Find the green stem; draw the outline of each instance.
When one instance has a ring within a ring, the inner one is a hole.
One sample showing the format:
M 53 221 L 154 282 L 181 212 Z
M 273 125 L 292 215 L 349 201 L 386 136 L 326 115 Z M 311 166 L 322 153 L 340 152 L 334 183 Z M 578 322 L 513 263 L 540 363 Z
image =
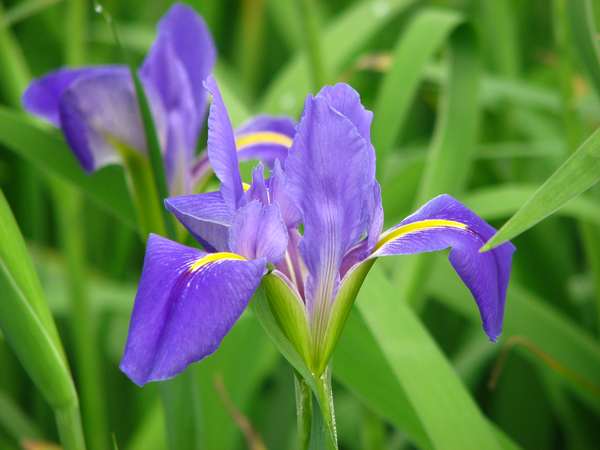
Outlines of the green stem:
M 78 403 L 76 402 L 68 406 L 60 408 L 54 410 L 60 439 L 63 450 L 85 450 L 85 445 L 82 430 Z
M 327 81 L 327 77 L 326 68 L 324 62 L 321 44 L 318 18 L 316 0 L 300 0 L 301 14 L 304 30 L 307 37 L 307 48 L 313 88 L 317 92 Z
M 317 439 L 325 445 L 316 447 L 320 449 L 337 450 L 338 446 L 337 441 L 337 432 L 332 388 L 331 383 L 331 369 L 329 366 L 324 373 L 319 377 L 315 379 L 316 395 L 320 411 L 320 418 L 322 421 L 322 426 L 318 428 L 313 427 L 313 435 L 318 434 L 324 435 L 322 439 Z
M 298 431 L 298 448 L 301 450 L 305 450 L 309 448 L 313 412 L 312 411 L 312 393 L 308 385 L 298 373 L 294 372 L 294 380 L 296 404 L 297 423 Z
M 86 32 L 87 14 L 88 3 L 87 0 L 67 0 L 66 11 L 66 27 L 64 47 L 65 51 L 65 60 L 68 65 L 82 65 L 85 61 L 85 44 L 87 40 Z

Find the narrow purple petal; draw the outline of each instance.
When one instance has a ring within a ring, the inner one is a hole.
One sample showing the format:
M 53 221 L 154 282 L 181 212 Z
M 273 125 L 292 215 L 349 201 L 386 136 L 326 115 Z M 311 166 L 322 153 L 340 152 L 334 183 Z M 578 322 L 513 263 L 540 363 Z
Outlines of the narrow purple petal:
M 295 133 L 295 125 L 294 121 L 286 117 L 278 117 L 263 115 L 259 115 L 251 119 L 238 128 L 235 134 L 239 160 L 259 160 L 272 167 L 275 160 L 285 161 Z
M 133 309 L 125 351 L 119 368 L 138 385 L 174 377 L 189 365 L 215 352 L 224 337 L 242 314 L 260 282 L 265 270 L 265 260 L 248 261 L 235 254 L 208 254 L 179 244 L 152 234 L 148 241 L 144 267 Z
M 141 121 L 138 105 L 130 75 L 127 68 L 118 68 L 92 76 L 87 76 L 74 81 L 61 97 L 59 107 L 61 127 L 69 144 L 84 168 L 89 172 L 119 159 L 114 144 L 121 145 L 131 150 L 145 151 L 146 147 L 145 135 Z M 159 135 L 164 136 L 164 116 L 159 102 L 154 101 L 152 93 L 148 92 Z
M 226 203 L 234 210 L 238 207 L 243 195 L 242 183 L 238 165 L 238 160 L 234 135 L 230 119 L 221 95 L 214 77 L 209 76 L 205 83 L 205 87 L 213 95 L 213 99 L 210 109 L 208 124 L 209 129 L 208 136 L 208 156 L 212 167 L 215 173 L 221 182 L 221 192 Z
M 506 292 L 510 276 L 512 255 L 516 248 L 510 243 L 506 243 L 489 252 L 479 254 L 479 249 L 497 231 L 473 212 L 449 195 L 440 195 L 429 202 L 416 212 L 404 220 L 397 226 L 383 234 L 372 257 L 429 252 L 451 248 L 449 258 L 452 265 L 473 295 L 478 306 L 485 331 L 491 340 L 495 341 L 500 334 L 502 329 Z
M 231 250 L 244 256 L 249 259 L 265 258 L 268 262 L 275 263 L 279 261 L 285 252 L 288 242 L 288 234 L 277 205 L 263 205 L 257 200 L 253 200 L 236 212 L 230 232 L 229 245 Z
M 64 68 L 55 71 L 33 81 L 28 87 L 23 95 L 22 102 L 25 109 L 31 113 L 41 117 L 47 120 L 59 128 L 60 124 L 59 105 L 62 95 L 70 85 L 78 79 L 113 71 L 117 67 L 113 66 L 100 66 L 96 67 L 87 67 L 74 69 Z
M 270 179 L 270 189 L 271 201 L 279 206 L 284 222 L 289 229 L 295 228 L 299 224 L 302 219 L 301 211 L 290 196 L 288 183 L 286 175 L 282 168 L 280 161 L 276 159 Z
M 229 228 L 233 220 L 233 212 L 225 202 L 222 197 L 220 192 L 177 196 L 169 198 L 165 200 L 165 206 L 208 251 L 226 251 L 228 247 Z
M 361 237 L 367 230 L 369 217 L 368 206 L 372 202 L 374 174 L 371 162 L 374 158 L 372 147 L 361 135 L 353 123 L 330 105 L 325 97 L 309 97 L 292 147 L 285 165 L 285 171 L 288 178 L 290 196 L 303 213 L 304 235 L 301 244 L 301 252 L 310 274 L 308 281 L 307 303 L 310 310 L 315 302 L 329 302 L 335 291 L 343 256 Z

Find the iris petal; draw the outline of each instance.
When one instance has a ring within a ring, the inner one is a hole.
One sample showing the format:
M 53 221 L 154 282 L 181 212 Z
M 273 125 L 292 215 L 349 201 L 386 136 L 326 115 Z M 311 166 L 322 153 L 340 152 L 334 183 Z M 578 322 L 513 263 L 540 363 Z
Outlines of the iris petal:
M 240 317 L 260 282 L 265 270 L 265 259 L 249 261 L 237 255 L 227 254 L 209 254 L 187 247 L 152 234 L 148 242 L 143 272 L 136 297 L 124 355 L 120 365 L 121 370 L 139 386 L 151 381 L 168 379 L 183 371 L 188 365 L 209 355 L 217 349 L 225 335 Z
M 145 136 L 133 85 L 128 69 L 124 68 L 117 68 L 112 70 L 81 78 L 72 83 L 61 97 L 59 107 L 61 127 L 69 144 L 82 165 L 88 171 L 94 170 L 119 159 L 115 144 L 143 152 L 146 148 Z M 164 142 L 165 130 L 164 112 L 157 101 L 151 89 L 146 89 L 161 141 Z
M 275 263 L 280 260 L 285 252 L 288 242 L 287 229 L 282 219 L 277 205 L 263 205 L 258 200 L 253 200 L 237 211 L 230 232 L 229 249 L 250 259 L 265 258 L 268 262 Z
M 383 234 L 371 257 L 429 252 L 451 248 L 449 258 L 453 267 L 474 296 L 479 309 L 485 332 L 494 342 L 501 333 L 506 293 L 510 275 L 512 257 L 515 247 L 510 243 L 506 243 L 489 252 L 479 254 L 479 249 L 495 233 L 495 229 L 455 199 L 448 195 L 442 195 L 433 199 L 398 225 Z
M 284 167 L 289 183 L 289 195 L 302 212 L 304 227 L 304 234 L 300 246 L 303 258 L 310 273 L 306 292 L 309 311 L 313 310 L 315 303 L 319 303 L 321 310 L 334 297 L 343 255 L 358 242 L 368 227 L 368 216 L 367 209 L 373 194 L 374 172 L 371 166 L 373 158 L 372 147 L 360 134 L 352 122 L 329 104 L 326 98 L 320 97 L 313 98 L 309 97 L 291 150 Z
M 228 247 L 229 228 L 233 219 L 233 213 L 229 207 L 225 202 L 220 192 L 187 195 L 172 197 L 165 200 L 165 207 L 177 217 L 177 218 L 200 243 L 209 251 L 225 251 Z
M 208 124 L 209 129 L 208 136 L 208 156 L 212 167 L 216 175 L 221 182 L 221 192 L 226 203 L 234 210 L 238 207 L 243 195 L 242 183 L 238 165 L 238 159 L 233 131 L 230 119 L 221 95 L 214 77 L 209 76 L 205 83 L 205 87 L 213 95 L 213 99 L 210 109 Z
M 251 119 L 236 129 L 236 147 L 238 151 L 238 156 L 240 160 L 259 160 L 272 167 L 275 160 L 285 161 L 295 133 L 295 124 L 291 119 L 284 117 L 277 117 L 264 115 L 260 115 Z

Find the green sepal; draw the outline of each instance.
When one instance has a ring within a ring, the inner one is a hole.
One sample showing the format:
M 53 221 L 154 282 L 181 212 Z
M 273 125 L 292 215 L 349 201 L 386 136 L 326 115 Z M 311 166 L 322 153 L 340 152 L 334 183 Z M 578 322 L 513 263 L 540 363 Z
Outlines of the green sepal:
M 365 278 L 375 261 L 375 259 L 368 259 L 351 268 L 346 274 L 342 280 L 331 311 L 324 338 L 319 340 L 322 344 L 318 348 L 314 349 L 314 365 L 316 373 L 320 375 L 324 373 L 328 365 L 329 361 L 342 332 L 347 319 Z
M 265 276 L 251 303 L 252 309 L 267 333 L 278 349 L 299 374 L 308 381 L 314 377 L 309 366 L 310 335 L 303 302 L 293 290 L 286 283 L 282 278 L 271 272 Z

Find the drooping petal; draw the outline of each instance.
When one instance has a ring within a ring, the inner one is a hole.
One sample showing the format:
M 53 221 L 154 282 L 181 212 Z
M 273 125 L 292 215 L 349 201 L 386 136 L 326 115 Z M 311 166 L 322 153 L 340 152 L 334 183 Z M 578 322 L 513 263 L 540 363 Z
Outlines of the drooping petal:
M 184 370 L 188 365 L 209 355 L 217 349 L 223 338 L 242 314 L 265 272 L 265 259 L 250 261 L 233 253 L 219 253 L 207 254 L 152 234 L 148 241 L 144 267 L 134 306 L 124 355 L 120 365 L 121 370 L 138 385 L 170 378 Z
M 233 219 L 233 212 L 225 202 L 220 192 L 213 192 L 209 193 L 177 196 L 169 198 L 165 200 L 165 206 L 208 251 L 224 251 L 228 249 L 229 228 Z
M 242 183 L 238 165 L 238 160 L 233 131 L 230 119 L 215 79 L 211 75 L 206 80 L 205 87 L 213 96 L 208 123 L 209 130 L 208 135 L 208 156 L 214 172 L 221 182 L 221 192 L 226 203 L 234 210 L 238 207 L 243 195 Z
M 285 171 L 288 178 L 290 196 L 303 213 L 304 235 L 301 244 L 301 252 L 310 274 L 308 279 L 307 302 L 310 312 L 315 302 L 329 302 L 333 298 L 339 277 L 339 270 L 344 254 L 366 233 L 368 218 L 367 208 L 372 195 L 374 170 L 369 166 L 373 156 L 371 146 L 360 134 L 352 122 L 331 106 L 325 98 L 313 98 L 309 97 L 292 147 L 285 165 Z
M 268 262 L 275 263 L 279 261 L 285 252 L 288 242 L 288 234 L 277 205 L 263 205 L 259 200 L 253 200 L 237 211 L 230 231 L 229 248 L 234 252 L 242 255 L 249 259 L 265 258 Z
M 123 146 L 127 148 L 144 152 L 146 148 L 146 140 L 132 81 L 127 68 L 118 68 L 92 76 L 82 77 L 71 84 L 61 97 L 59 105 L 60 122 L 67 141 L 85 170 L 90 171 L 119 160 L 115 145 Z M 159 135 L 163 143 L 165 134 L 164 115 L 160 101 L 156 100 L 151 90 L 147 89 L 147 92 Z
M 111 73 L 117 66 L 99 66 L 97 67 L 87 67 L 75 69 L 63 68 L 50 73 L 33 81 L 28 87 L 23 95 L 22 102 L 25 109 L 31 113 L 39 116 L 47 120 L 59 128 L 60 124 L 59 105 L 62 94 L 69 88 L 72 83 L 81 78 L 89 76 L 99 75 L 103 73 Z
M 276 117 L 264 115 L 259 115 L 249 120 L 236 130 L 236 147 L 238 151 L 238 156 L 240 160 L 259 160 L 267 164 L 271 167 L 275 160 L 285 161 L 295 133 L 295 123 L 290 119 L 286 117 Z
M 384 233 L 375 248 L 372 257 L 429 252 L 451 248 L 449 258 L 452 265 L 473 295 L 477 303 L 485 332 L 494 342 L 501 333 L 504 311 L 505 298 L 510 275 L 512 257 L 515 247 L 510 243 L 506 243 L 489 252 L 479 254 L 479 249 L 497 231 L 473 212 L 449 195 L 440 195 L 429 202 L 416 212 L 404 220 L 397 226 Z

